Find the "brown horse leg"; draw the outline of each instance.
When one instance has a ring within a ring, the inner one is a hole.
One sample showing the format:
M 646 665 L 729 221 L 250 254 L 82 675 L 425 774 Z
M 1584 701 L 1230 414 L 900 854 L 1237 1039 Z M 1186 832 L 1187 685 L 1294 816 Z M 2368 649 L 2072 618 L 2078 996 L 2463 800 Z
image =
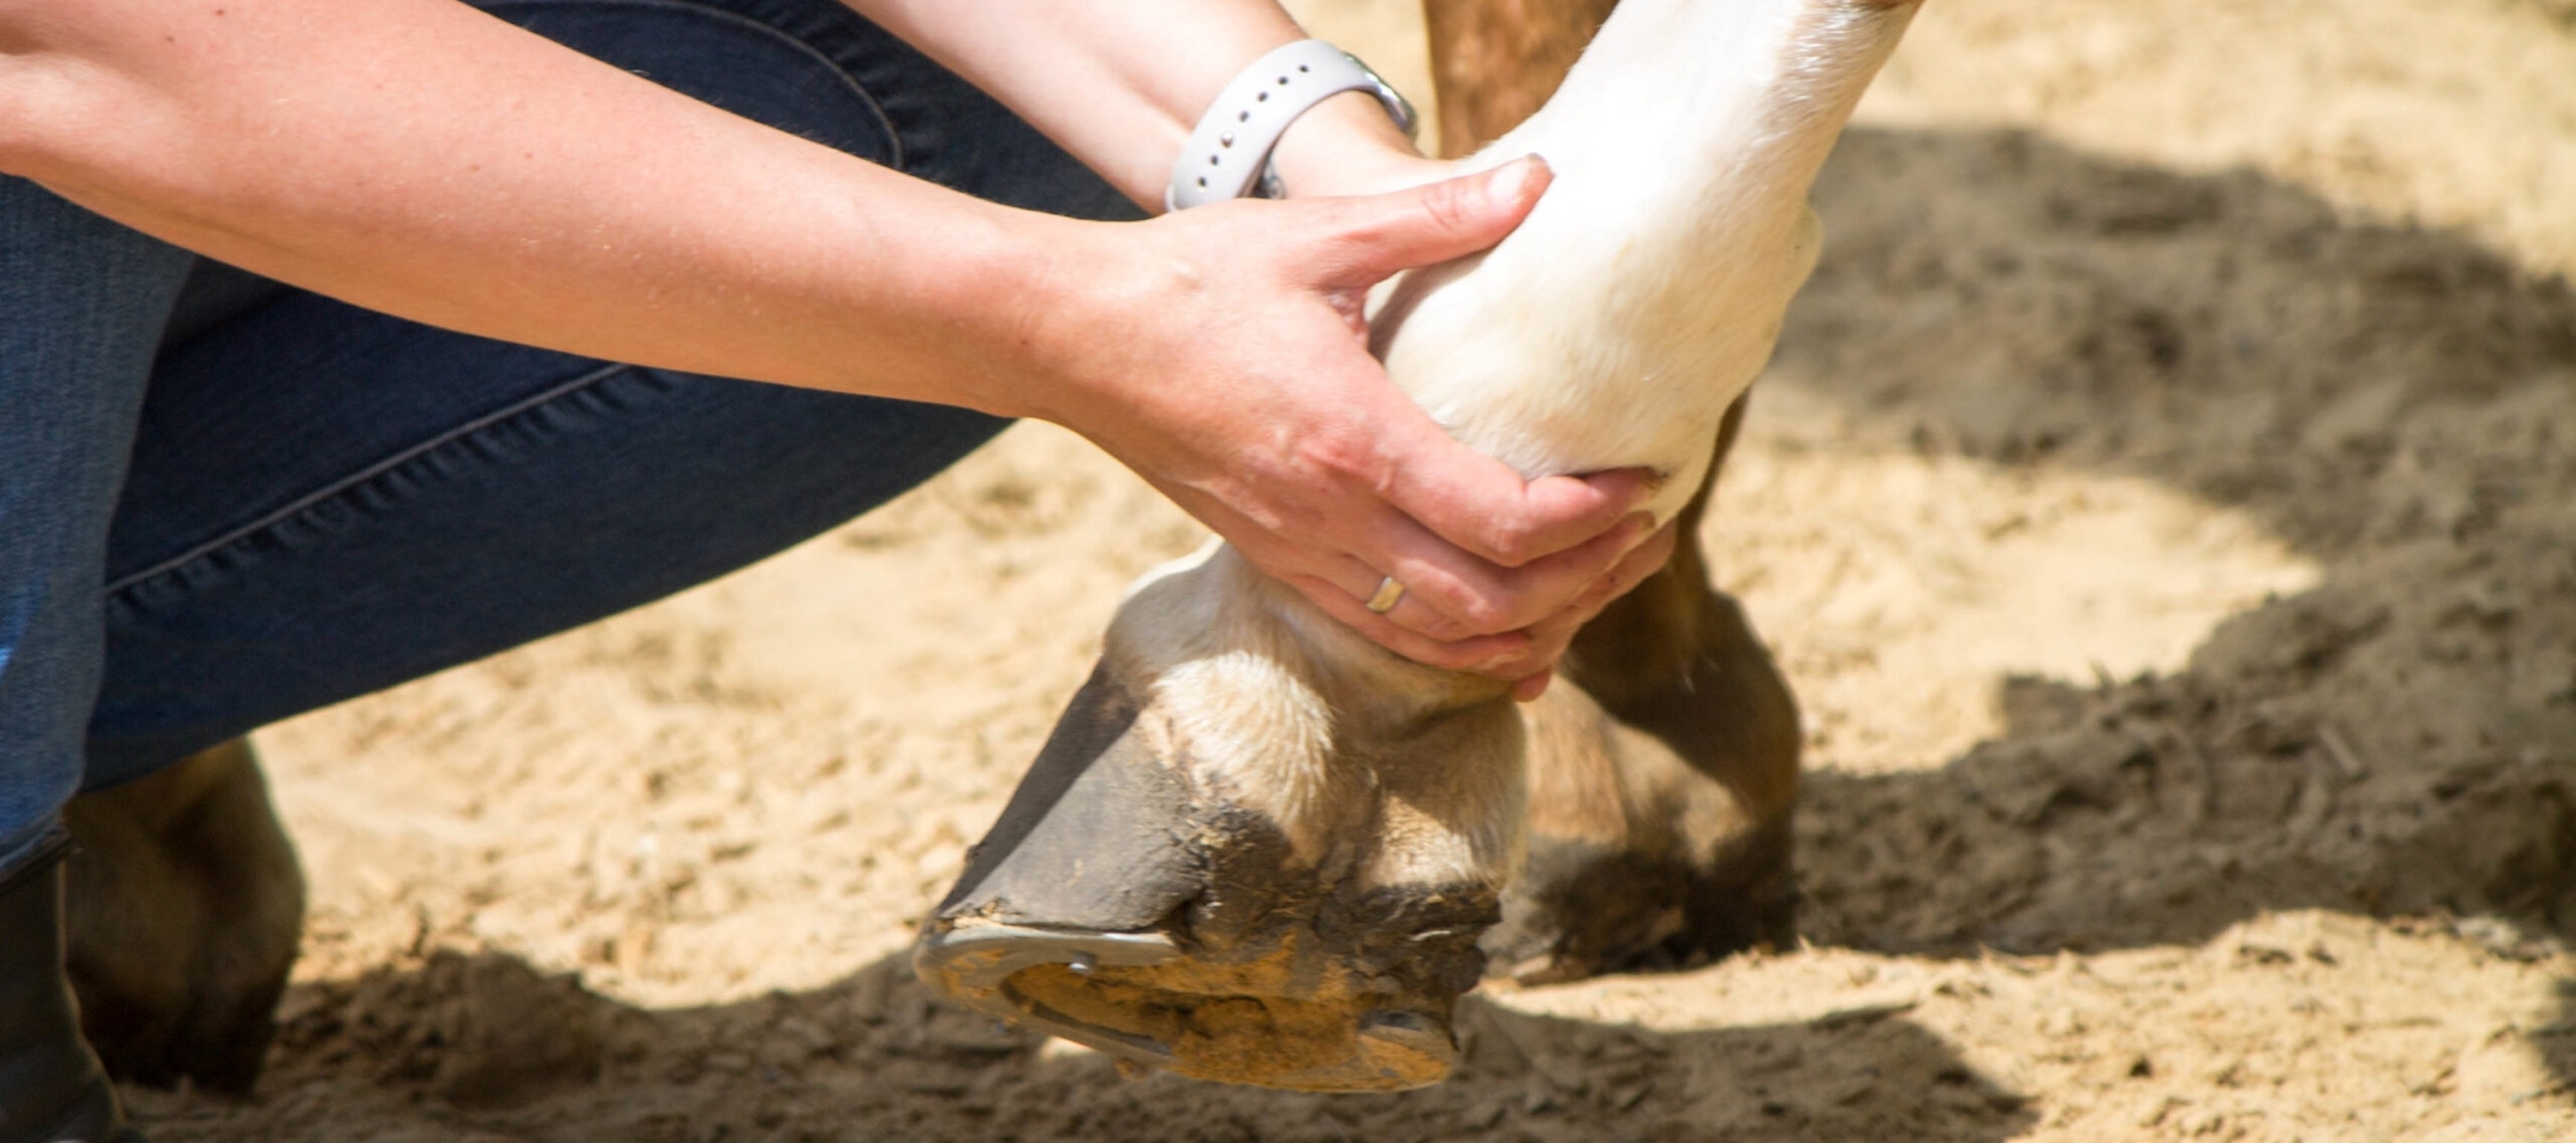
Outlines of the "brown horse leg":
M 188 1076 L 209 1090 L 246 1094 L 257 1078 L 274 1031 L 274 1011 L 296 956 L 304 910 L 304 880 L 247 740 L 234 740 L 187 758 L 144 779 L 77 797 L 65 812 L 77 849 L 67 866 L 68 971 L 81 1004 L 83 1029 L 112 1075 L 135 1082 L 169 1086 Z
M 1616 0 L 1423 0 L 1444 153 L 1450 157 L 1462 156 L 1505 132 L 1536 111 L 1554 91 L 1615 6 Z

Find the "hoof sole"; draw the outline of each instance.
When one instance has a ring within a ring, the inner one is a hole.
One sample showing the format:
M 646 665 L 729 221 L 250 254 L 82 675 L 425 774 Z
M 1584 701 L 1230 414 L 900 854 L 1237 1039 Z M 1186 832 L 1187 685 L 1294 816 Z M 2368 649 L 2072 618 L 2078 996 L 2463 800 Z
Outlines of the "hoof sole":
M 937 991 L 978 1010 L 1093 1048 L 1120 1060 L 1204 1080 L 1313 1091 L 1397 1091 L 1435 1084 L 1452 1072 L 1456 1051 L 1447 1019 L 1430 1012 L 1380 1007 L 1345 974 L 1301 963 L 1290 940 L 1267 956 L 1196 958 L 1159 933 L 1073 933 L 998 924 L 963 924 L 923 939 L 915 954 L 916 972 Z

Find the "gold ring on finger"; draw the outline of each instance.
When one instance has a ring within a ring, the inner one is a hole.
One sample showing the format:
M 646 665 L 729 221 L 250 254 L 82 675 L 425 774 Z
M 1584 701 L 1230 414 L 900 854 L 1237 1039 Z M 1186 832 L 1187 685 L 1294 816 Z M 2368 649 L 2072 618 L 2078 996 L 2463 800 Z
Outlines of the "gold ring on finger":
M 1406 593 L 1406 587 L 1393 576 L 1385 576 L 1363 605 L 1372 613 L 1384 615 L 1395 607 Z

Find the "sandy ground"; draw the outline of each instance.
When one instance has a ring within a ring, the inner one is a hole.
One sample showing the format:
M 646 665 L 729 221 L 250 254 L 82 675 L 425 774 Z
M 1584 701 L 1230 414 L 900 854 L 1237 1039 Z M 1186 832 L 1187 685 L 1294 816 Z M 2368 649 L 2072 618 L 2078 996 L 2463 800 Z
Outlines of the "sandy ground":
M 2553 0 L 1933 0 L 1818 189 L 1830 251 L 1794 315 L 1706 534 L 1721 586 L 1741 594 L 1802 695 L 1812 764 L 1801 821 L 1804 947 L 1679 971 L 1483 995 L 1465 1017 L 1469 1065 L 1451 1084 L 1394 1097 L 1307 1097 L 1120 1076 L 1104 1060 L 929 1003 L 899 955 L 1083 673 L 1118 586 L 1196 540 L 1195 527 L 1077 439 L 1027 425 L 898 505 L 743 574 L 598 626 L 267 731 L 259 737 L 315 886 L 307 948 L 269 1075 L 252 1103 L 134 1091 L 157 1141 L 1279 1140 L 2536 1140 L 2576 1138 L 2576 297 L 2576 6 Z M 1315 18 L 1394 72 L 1420 75 L 1419 36 L 1399 4 L 1314 0 Z

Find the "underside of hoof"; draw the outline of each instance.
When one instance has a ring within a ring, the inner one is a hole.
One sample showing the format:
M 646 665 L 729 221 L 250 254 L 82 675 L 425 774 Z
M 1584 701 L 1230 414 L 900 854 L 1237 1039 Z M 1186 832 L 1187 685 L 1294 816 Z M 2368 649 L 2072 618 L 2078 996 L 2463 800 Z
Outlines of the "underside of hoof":
M 1456 1050 L 1450 1024 L 1454 996 L 1428 999 L 1315 964 L 1290 944 L 1245 959 L 1187 951 L 1182 941 L 1163 933 L 1086 933 L 969 923 L 926 939 L 915 961 L 922 976 L 954 999 L 1039 1031 L 1084 1044 L 1122 1060 L 1205 1080 L 1309 1091 L 1395 1091 L 1437 1083 L 1454 1068 Z
M 1276 824 L 1193 781 L 1140 724 L 1138 706 L 1101 674 L 1093 675 L 929 925 L 914 955 L 920 979 L 953 1000 L 1133 1063 L 1207 1080 L 1313 1091 L 1392 1091 L 1432 1084 L 1448 1076 L 1456 1059 L 1451 1024 L 1454 1003 L 1482 974 L 1476 938 L 1499 915 L 1498 892 L 1488 886 L 1355 888 L 1366 845 L 1341 845 L 1319 862 L 1301 859 Z

